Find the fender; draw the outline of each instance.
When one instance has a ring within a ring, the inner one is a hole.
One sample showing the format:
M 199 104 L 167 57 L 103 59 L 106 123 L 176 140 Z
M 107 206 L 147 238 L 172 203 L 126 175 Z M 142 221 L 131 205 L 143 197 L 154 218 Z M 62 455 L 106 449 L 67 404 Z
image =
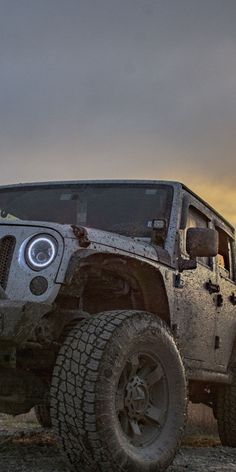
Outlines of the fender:
M 170 312 L 167 292 L 161 271 L 155 266 L 143 260 L 124 255 L 105 252 L 98 252 L 88 249 L 86 250 L 80 250 L 74 253 L 70 261 L 63 286 L 60 292 L 59 296 L 75 297 L 81 299 L 80 309 L 94 313 L 104 310 L 133 308 L 147 311 L 156 314 L 170 326 Z

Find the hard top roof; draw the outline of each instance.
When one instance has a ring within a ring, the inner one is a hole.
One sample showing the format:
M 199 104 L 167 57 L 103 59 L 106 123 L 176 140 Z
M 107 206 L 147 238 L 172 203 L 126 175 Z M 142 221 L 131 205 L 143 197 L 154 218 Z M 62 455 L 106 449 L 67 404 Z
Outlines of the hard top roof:
M 7 189 L 11 190 L 16 189 L 20 187 L 29 187 L 52 186 L 74 185 L 105 184 L 143 184 L 157 184 L 172 185 L 172 186 L 184 189 L 196 198 L 213 212 L 221 219 L 223 220 L 225 224 L 229 226 L 232 232 L 235 233 L 234 226 L 228 221 L 208 203 L 196 193 L 184 184 L 180 182 L 176 181 L 166 180 L 152 180 L 120 179 L 111 180 L 111 179 L 100 180 L 94 179 L 95 180 L 69 180 L 37 182 L 18 183 L 7 185 L 1 185 L 0 190 Z

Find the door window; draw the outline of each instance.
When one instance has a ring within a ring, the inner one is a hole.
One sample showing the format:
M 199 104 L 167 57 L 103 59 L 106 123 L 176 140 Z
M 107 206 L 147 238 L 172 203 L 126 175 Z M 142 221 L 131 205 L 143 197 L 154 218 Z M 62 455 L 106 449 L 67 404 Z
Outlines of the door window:
M 225 276 L 230 278 L 233 279 L 232 248 L 231 244 L 231 240 L 227 233 L 226 233 L 220 228 L 216 228 L 217 231 L 219 236 L 219 250 L 216 259 L 217 264 L 221 271 Z

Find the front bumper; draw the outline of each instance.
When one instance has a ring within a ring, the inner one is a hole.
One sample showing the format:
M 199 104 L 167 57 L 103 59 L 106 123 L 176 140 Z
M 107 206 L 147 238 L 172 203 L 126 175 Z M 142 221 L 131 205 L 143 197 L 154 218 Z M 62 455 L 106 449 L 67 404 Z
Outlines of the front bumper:
M 45 303 L 23 302 L 14 301 L 7 299 L 0 299 L 0 342 L 4 341 L 19 345 L 25 342 L 30 338 L 40 319 L 46 314 L 51 311 L 52 307 L 51 305 Z

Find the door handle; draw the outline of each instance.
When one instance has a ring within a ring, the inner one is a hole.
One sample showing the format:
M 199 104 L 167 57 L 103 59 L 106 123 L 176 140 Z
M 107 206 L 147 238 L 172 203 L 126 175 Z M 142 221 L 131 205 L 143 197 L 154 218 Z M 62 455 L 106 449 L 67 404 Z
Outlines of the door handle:
M 217 294 L 216 301 L 217 307 L 222 307 L 224 302 L 223 296 L 221 294 Z

